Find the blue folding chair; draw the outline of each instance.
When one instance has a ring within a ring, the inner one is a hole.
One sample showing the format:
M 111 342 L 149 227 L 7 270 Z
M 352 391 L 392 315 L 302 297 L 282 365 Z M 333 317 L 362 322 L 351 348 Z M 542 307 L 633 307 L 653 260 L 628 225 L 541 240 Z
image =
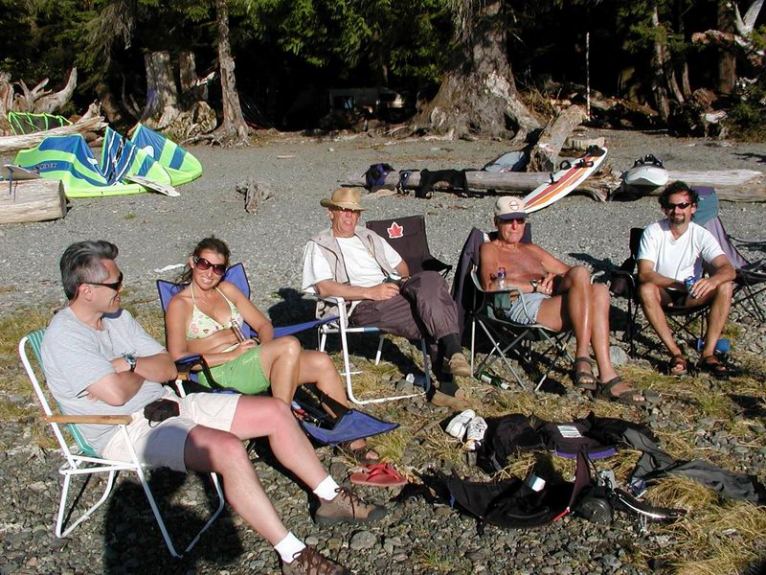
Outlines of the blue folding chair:
M 384 421 L 362 412 L 344 407 L 317 390 L 321 403 L 327 404 L 338 416 L 335 420 L 326 416 L 309 407 L 308 393 L 299 394 L 301 397 L 293 401 L 293 411 L 299 413 L 315 413 L 316 417 L 308 419 L 299 418 L 304 431 L 318 443 L 333 445 L 388 432 L 396 428 L 398 424 Z M 274 338 L 291 335 L 312 329 L 316 329 L 331 322 L 337 321 L 338 317 L 328 317 L 291 325 L 274 328 Z M 243 264 L 239 263 L 228 268 L 222 279 L 233 284 L 249 299 L 251 290 Z M 173 296 L 183 289 L 185 285 L 157 279 L 157 286 L 162 307 L 165 313 Z M 195 374 L 190 372 L 191 367 L 201 365 L 203 370 L 208 368 L 200 355 L 190 355 L 176 362 L 180 372 L 188 372 L 188 378 L 192 381 L 196 380 Z M 258 335 L 246 322 L 241 328 L 243 334 L 247 339 Z M 213 377 L 207 377 L 209 381 L 214 382 Z M 211 391 L 233 391 L 224 389 Z M 185 392 L 179 389 L 179 393 Z

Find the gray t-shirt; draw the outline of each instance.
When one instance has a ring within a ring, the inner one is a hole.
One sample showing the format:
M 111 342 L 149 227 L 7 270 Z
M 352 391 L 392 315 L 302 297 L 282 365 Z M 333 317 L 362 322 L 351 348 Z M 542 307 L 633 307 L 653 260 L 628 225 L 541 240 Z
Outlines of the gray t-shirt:
M 45 333 L 41 351 L 47 383 L 62 412 L 69 415 L 128 415 L 142 410 L 144 406 L 163 396 L 163 387 L 160 383 L 145 381 L 137 393 L 125 405 L 115 406 L 87 397 L 87 388 L 104 377 L 115 372 L 110 361 L 126 353 L 131 353 L 138 357 L 154 355 L 164 351 L 163 346 L 150 337 L 128 311 L 122 309 L 114 316 L 104 316 L 102 320 L 103 330 L 96 330 L 80 321 L 69 308 L 65 308 L 54 316 Z M 116 426 L 104 425 L 79 425 L 79 430 L 98 454 L 117 430 Z

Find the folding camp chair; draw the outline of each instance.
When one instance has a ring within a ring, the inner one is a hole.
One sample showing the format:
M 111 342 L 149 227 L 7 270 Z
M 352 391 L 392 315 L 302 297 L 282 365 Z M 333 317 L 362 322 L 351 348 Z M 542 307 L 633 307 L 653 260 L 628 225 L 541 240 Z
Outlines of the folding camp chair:
M 713 234 L 737 272 L 732 307 L 741 309 L 760 322 L 766 321 L 766 315 L 757 298 L 766 290 L 766 259 L 751 263 L 746 260 L 738 250 L 725 230 L 719 216 L 719 205 L 718 198 L 713 188 L 696 186 L 695 190 L 699 195 L 699 203 L 693 218 L 694 222 L 704 227 Z M 614 295 L 626 297 L 628 304 L 628 322 L 625 334 L 630 346 L 630 354 L 635 355 L 635 337 L 638 321 L 637 315 L 640 308 L 637 276 L 634 272 L 643 228 L 631 228 L 629 242 L 630 256 L 613 275 L 611 290 Z M 709 305 L 690 307 L 673 307 L 664 309 L 669 321 L 676 330 L 685 332 L 696 343 L 697 338 L 704 338 Z M 693 329 L 695 321 L 699 321 L 699 332 Z
M 103 415 L 83 416 L 54 414 L 33 368 L 27 349 L 31 348 L 38 365 L 42 369 L 43 362 L 40 353 L 44 330 L 37 330 L 22 338 L 18 347 L 20 357 L 44 414 L 44 418 L 50 425 L 66 461 L 59 467 L 59 472 L 64 478 L 62 492 L 55 527 L 55 535 L 60 538 L 68 536 L 76 527 L 94 513 L 109 497 L 117 474 L 121 471 L 134 472 L 140 482 L 169 551 L 173 557 L 180 558 L 181 554 L 177 552 L 147 481 L 144 467 L 139 461 L 127 434 L 127 426 L 132 420 L 131 415 Z M 99 456 L 85 440 L 78 428 L 79 424 L 119 425 L 118 433 L 124 433 L 131 452 L 131 461 L 126 462 L 106 459 Z M 71 507 L 66 506 L 72 478 L 79 476 L 87 477 L 94 474 L 107 474 L 106 486 L 100 498 L 71 524 L 65 525 L 79 497 L 75 498 Z M 225 499 L 216 473 L 210 473 L 211 480 L 218 497 L 218 505 L 206 523 L 197 533 L 183 552 L 188 553 L 199 540 L 202 533 L 208 529 L 223 510 Z M 65 428 L 80 450 L 72 452 L 64 434 Z
M 491 236 L 474 227 L 464 245 L 460 260 L 461 264 L 458 275 L 468 274 L 471 283 L 464 282 L 461 300 L 465 306 L 466 296 L 471 298 L 466 311 L 471 323 L 471 368 L 475 377 L 484 369 L 488 368 L 499 358 L 524 390 L 527 386 L 509 360 L 509 356 L 513 356 L 525 371 L 532 372 L 537 361 L 536 357 L 544 358 L 547 368 L 536 383 L 533 390 L 538 391 L 561 358 L 565 357 L 570 361 L 574 361 L 565 348 L 572 336 L 572 330 L 557 332 L 537 323 L 529 325 L 514 322 L 496 314 L 493 304 L 496 291 L 487 291 L 482 288 L 477 271 L 479 267 L 479 251 L 481 244 L 489 240 Z M 491 344 L 492 350 L 475 366 L 477 336 L 476 329 L 477 324 Z M 543 342 L 547 345 L 541 353 L 535 354 L 532 345 L 536 342 Z M 524 294 L 513 288 L 508 288 L 509 297 L 521 297 L 524 303 Z M 528 223 L 523 242 L 531 242 L 531 227 Z M 553 358 L 548 357 L 553 351 Z M 457 291 L 452 294 L 457 297 Z
M 423 271 L 436 271 L 446 277 L 453 267 L 437 259 L 430 253 L 426 232 L 424 215 L 414 215 L 405 217 L 383 220 L 374 220 L 366 222 L 366 227 L 382 237 L 397 251 L 407 264 L 411 275 Z
M 308 393 L 298 389 L 293 402 L 293 411 L 297 414 L 304 414 L 299 419 L 303 429 L 312 439 L 322 444 L 336 444 L 388 432 L 399 425 L 383 421 L 363 412 L 347 409 L 317 390 L 320 402 L 328 405 L 339 417 L 331 423 L 321 407 L 315 408 L 316 401 L 312 400 Z M 235 285 L 246 297 L 250 298 L 251 290 L 243 264 L 239 263 L 228 268 L 222 279 Z M 274 336 L 278 337 L 296 334 L 338 320 L 336 316 L 274 328 Z M 184 288 L 184 285 L 163 280 L 157 280 L 157 286 L 163 311 L 165 312 L 173 296 Z M 203 370 L 208 367 L 200 355 L 191 355 L 176 362 L 180 373 L 184 373 L 194 383 L 195 377 L 189 368 L 201 366 Z M 249 338 L 258 334 L 246 323 L 240 327 L 243 337 Z M 179 394 L 184 394 L 185 378 L 178 378 Z M 209 376 L 208 380 L 215 386 L 215 380 Z M 216 391 L 231 391 L 219 387 Z
M 638 276 L 635 269 L 640 241 L 645 228 L 631 228 L 629 241 L 630 257 L 622 264 L 620 269 L 612 272 L 612 279 L 610 290 L 614 296 L 626 298 L 628 307 L 628 315 L 625 333 L 625 339 L 629 344 L 629 352 L 632 357 L 636 355 L 635 342 L 635 335 L 638 330 L 638 313 L 641 309 L 640 294 L 638 287 Z M 703 338 L 705 333 L 707 313 L 711 305 L 707 304 L 702 306 L 690 307 L 682 307 L 676 306 L 663 308 L 670 325 L 676 331 L 681 331 L 685 333 L 696 342 L 696 338 Z M 695 322 L 699 322 L 699 331 L 695 330 Z
M 452 266 L 438 260 L 431 255 L 427 240 L 424 216 L 416 215 L 386 220 L 377 220 L 366 222 L 367 227 L 385 239 L 399 254 L 407 264 L 411 274 L 427 271 L 437 271 L 446 277 Z M 349 327 L 347 303 L 342 297 L 318 298 L 339 309 L 339 316 L 336 320 L 319 327 L 319 351 L 325 350 L 328 335 L 336 334 L 340 336 L 344 367 L 343 376 L 346 381 L 348 398 L 356 404 L 378 403 L 411 398 L 427 394 L 431 386 L 428 351 L 426 341 L 420 340 L 425 376 L 425 385 L 423 390 L 416 393 L 400 394 L 376 398 L 360 399 L 353 392 L 352 375 L 359 372 L 352 372 L 348 349 L 348 335 L 357 333 L 378 335 L 379 339 L 375 357 L 375 365 L 379 364 L 381 358 L 384 335 L 380 328 L 369 326 Z

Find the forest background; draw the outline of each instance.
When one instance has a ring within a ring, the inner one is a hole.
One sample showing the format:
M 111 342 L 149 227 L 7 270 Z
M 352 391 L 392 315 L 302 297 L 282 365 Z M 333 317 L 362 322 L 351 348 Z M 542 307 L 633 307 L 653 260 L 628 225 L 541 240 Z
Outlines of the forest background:
M 118 127 L 153 118 L 160 128 L 170 127 L 178 113 L 201 101 L 209 103 L 216 123 L 226 136 L 245 140 L 250 126 L 294 130 L 352 126 L 363 115 L 376 114 L 386 120 L 408 120 L 416 128 L 453 135 L 525 136 L 555 111 L 551 103 L 584 101 L 588 79 L 596 101 L 610 110 L 600 121 L 617 127 L 666 128 L 690 135 L 708 135 L 698 120 L 702 113 L 725 111 L 729 137 L 763 140 L 766 122 L 765 27 L 761 0 L 638 0 L 630 2 L 607 0 L 173 0 L 0 0 L 0 70 L 7 79 L 33 86 L 47 77 L 53 90 L 65 84 L 75 66 L 80 74 L 71 99 L 58 113 L 75 113 L 97 98 L 109 122 Z M 374 87 L 379 94 L 401 95 L 395 117 L 385 117 L 381 109 L 355 109 L 333 116 L 332 89 Z M 492 91 L 495 102 L 480 98 Z M 589 79 L 586 68 L 586 50 L 589 54 Z

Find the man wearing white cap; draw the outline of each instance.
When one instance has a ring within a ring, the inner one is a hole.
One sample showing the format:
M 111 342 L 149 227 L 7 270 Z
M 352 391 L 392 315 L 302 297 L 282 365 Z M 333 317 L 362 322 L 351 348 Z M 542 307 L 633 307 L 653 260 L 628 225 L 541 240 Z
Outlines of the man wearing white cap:
M 609 356 L 609 315 L 610 299 L 606 285 L 591 284 L 589 270 L 583 266 L 568 266 L 534 243 L 523 241 L 527 216 L 524 205 L 517 197 L 503 196 L 497 200 L 494 211 L 494 222 L 497 229 L 497 238 L 482 245 L 480 251 L 480 277 L 483 289 L 496 291 L 499 287 L 496 282 L 497 271 L 504 267 L 506 287 L 514 287 L 522 293 L 512 301 L 508 293 L 496 294 L 496 312 L 518 323 L 529 324 L 538 323 L 556 331 L 571 327 L 576 337 L 576 357 L 572 372 L 573 381 L 577 387 L 600 395 L 610 400 L 633 404 L 644 404 L 644 398 L 631 390 L 615 371 Z M 593 374 L 589 348 L 593 348 L 599 373 L 598 382 Z
M 303 289 L 324 296 L 342 297 L 352 303 L 349 320 L 352 325 L 376 326 L 387 332 L 413 340 L 425 338 L 430 342 L 432 362 L 440 382 L 439 390 L 431 398 L 432 403 L 458 410 L 467 407 L 453 376 L 471 376 L 470 368 L 460 345 L 456 305 L 443 278 L 435 271 L 424 271 L 411 276 L 407 264 L 395 250 L 379 235 L 358 224 L 363 208 L 360 203 L 360 190 L 351 188 L 341 188 L 334 191 L 331 198 L 321 200 L 320 204 L 328 210 L 331 226 L 313 237 L 304 250 Z M 319 308 L 320 316 L 333 314 L 332 308 Z

